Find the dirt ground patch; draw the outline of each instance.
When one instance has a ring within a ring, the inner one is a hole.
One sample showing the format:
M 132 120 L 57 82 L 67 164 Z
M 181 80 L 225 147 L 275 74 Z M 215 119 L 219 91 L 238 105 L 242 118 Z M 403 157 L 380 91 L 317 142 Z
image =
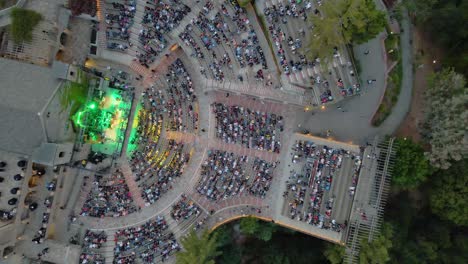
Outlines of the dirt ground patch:
M 434 45 L 429 35 L 425 34 L 422 29 L 415 27 L 413 31 L 414 67 L 415 69 L 412 98 L 410 111 L 403 122 L 400 125 L 395 134 L 400 137 L 406 137 L 411 138 L 416 141 L 421 141 L 421 136 L 418 129 L 420 122 L 422 122 L 424 114 L 423 110 L 425 105 L 424 98 L 424 92 L 427 86 L 427 80 L 431 73 L 438 67 L 440 67 L 440 61 L 442 61 L 442 53 L 440 49 Z

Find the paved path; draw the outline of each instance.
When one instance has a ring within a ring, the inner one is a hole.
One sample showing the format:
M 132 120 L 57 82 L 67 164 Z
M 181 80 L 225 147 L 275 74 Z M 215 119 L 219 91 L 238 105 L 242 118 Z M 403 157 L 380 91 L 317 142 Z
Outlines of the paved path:
M 255 82 L 243 82 L 227 80 L 223 82 L 216 81 L 211 79 L 207 79 L 203 77 L 205 80 L 206 85 L 204 87 L 205 91 L 222 91 L 252 96 L 262 99 L 273 100 L 271 101 L 286 103 L 294 105 L 303 106 L 305 102 L 304 101 L 304 96 L 301 94 L 293 93 L 289 93 L 280 89 L 275 89 L 270 86 L 264 86 L 263 84 Z
M 362 66 L 362 73 L 363 92 L 361 96 L 355 97 L 349 100 L 344 100 L 339 104 L 342 109 L 338 109 L 334 105 L 321 110 L 317 110 L 313 115 L 310 112 L 304 113 L 297 112 L 296 124 L 316 135 L 323 135 L 327 129 L 332 131 L 331 135 L 334 139 L 347 142 L 351 141 L 356 144 L 363 144 L 372 140 L 377 135 L 389 135 L 396 131 L 400 124 L 404 119 L 408 112 L 410 107 L 413 82 L 412 61 L 412 50 L 410 41 L 411 33 L 411 27 L 407 15 L 405 15 L 402 22 L 401 47 L 403 67 L 403 75 L 402 88 L 397 103 L 394 107 L 392 112 L 380 127 L 373 127 L 371 124 L 372 115 L 378 107 L 380 99 L 384 92 L 385 86 L 385 79 L 386 63 L 384 60 L 384 51 L 380 40 L 384 37 L 383 33 L 376 38 L 365 44 L 355 47 L 355 53 Z M 364 81 L 368 79 L 377 79 L 371 86 Z M 370 55 L 363 55 L 366 50 L 370 51 Z

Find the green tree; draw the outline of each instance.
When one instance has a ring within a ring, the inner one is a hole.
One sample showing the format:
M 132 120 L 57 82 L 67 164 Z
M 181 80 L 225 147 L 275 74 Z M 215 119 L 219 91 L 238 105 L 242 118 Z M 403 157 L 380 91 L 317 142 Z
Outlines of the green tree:
M 277 230 L 276 225 L 275 225 L 271 223 L 262 223 L 256 234 L 256 237 L 264 241 L 270 241 L 275 231 Z
M 273 234 L 276 230 L 276 226 L 274 224 L 270 223 L 264 223 L 255 218 L 251 217 L 245 217 L 247 218 L 242 218 L 240 221 L 240 229 L 242 233 L 248 235 L 253 236 L 259 239 L 264 241 L 268 241 L 272 239 Z
M 429 80 L 429 85 L 425 92 L 425 102 L 426 100 L 425 114 L 422 126 L 422 133 L 424 137 L 431 146 L 431 150 L 428 156 L 431 164 L 438 168 L 446 169 L 450 166 L 452 161 L 456 161 L 461 160 L 468 147 L 466 136 L 466 129 L 468 117 L 468 96 L 465 78 L 451 69 L 444 69 L 443 71 L 433 74 Z
M 245 217 L 240 220 L 240 229 L 243 234 L 250 235 L 254 235 L 259 229 L 260 225 L 257 218 L 251 217 Z
M 452 0 L 439 0 L 437 4 L 433 8 L 431 16 L 429 17 L 424 25 L 424 29 L 431 33 L 433 41 L 443 47 L 446 58 L 444 58 L 443 63 L 455 67 L 457 72 L 462 73 L 468 78 L 468 31 L 464 25 L 468 25 L 468 1 Z
M 426 181 L 431 172 L 431 168 L 428 159 L 425 157 L 423 147 L 419 144 L 414 142 L 410 139 L 404 139 L 400 138 L 396 140 L 397 145 L 396 162 L 394 169 L 392 180 L 398 186 L 404 189 L 414 189 L 422 183 Z
M 385 13 L 377 9 L 373 0 L 328 0 L 319 7 L 320 15 L 313 15 L 308 18 L 313 26 L 310 38 L 306 47 L 306 53 L 309 58 L 313 59 L 317 57 L 328 59 L 333 53 L 333 48 L 338 47 L 353 42 L 358 44 L 366 42 L 374 37 L 385 28 L 386 22 Z
M 407 9 L 411 16 L 415 19 L 417 23 L 423 23 L 425 22 L 431 17 L 435 4 L 437 4 L 438 0 L 404 0 L 403 3 L 402 1 L 403 5 Z
M 236 264 L 241 263 L 242 257 L 242 248 L 238 246 L 233 237 L 233 228 L 228 224 L 217 228 L 213 233 L 217 236 L 217 242 L 220 249 L 223 253 L 216 258 L 216 263 L 225 264 Z
M 393 232 L 391 225 L 387 223 L 384 223 L 381 233 L 372 241 L 370 243 L 366 240 L 362 240 L 361 247 L 359 257 L 359 264 L 380 264 L 388 262 L 390 260 L 389 251 L 392 246 L 392 242 Z
M 353 43 L 357 44 L 361 44 L 367 42 L 372 39 L 376 36 L 383 31 L 387 23 L 386 16 L 384 12 L 377 9 L 374 0 L 352 0 L 358 2 L 356 5 L 355 10 L 350 9 L 346 18 L 349 22 L 345 24 L 345 34 L 349 34 L 351 39 Z
M 468 158 L 455 163 L 447 170 L 441 170 L 435 173 L 433 180 L 433 185 L 430 192 L 430 202 L 432 211 L 443 219 L 447 219 L 458 225 L 464 226 L 468 226 Z
M 240 7 L 244 7 L 244 8 L 248 6 L 248 4 L 252 2 L 252 0 L 237 0 L 238 3 Z
M 270 254 L 265 255 L 262 257 L 263 263 L 274 264 L 289 264 L 291 263 L 287 255 L 286 255 L 281 252 L 275 251 L 277 252 L 272 252 L 270 249 Z
M 223 264 L 237 264 L 242 263 L 242 250 L 238 245 L 234 244 L 229 247 L 227 247 L 223 248 L 223 254 L 219 256 L 220 257 L 216 259 L 216 263 Z
M 340 264 L 344 261 L 343 260 L 345 253 L 345 247 L 339 245 L 327 243 L 325 250 L 323 253 L 324 255 L 331 264 Z
M 222 252 L 218 250 L 218 246 L 217 235 L 215 232 L 211 237 L 209 233 L 206 229 L 200 236 L 194 231 L 192 230 L 186 237 L 182 238 L 181 243 L 184 250 L 176 253 L 176 264 L 190 264 L 194 263 L 205 264 L 215 264 L 214 259 L 218 256 L 222 254 Z
M 25 41 L 30 42 L 32 39 L 32 31 L 42 19 L 42 15 L 34 11 L 15 7 L 12 10 L 10 14 L 12 21 L 10 25 L 10 31 L 12 35 L 14 42 L 19 43 Z
M 425 26 L 435 36 L 434 40 L 448 48 L 451 48 L 457 45 L 461 45 L 468 40 L 468 33 L 464 24 L 468 23 L 468 1 L 452 0 L 439 0 L 432 10 L 431 16 L 425 21 L 427 22 Z
M 346 39 L 343 34 L 340 19 L 339 17 L 333 14 L 328 16 L 323 17 L 317 16 L 310 16 L 309 18 L 313 26 L 306 48 L 306 56 L 312 60 L 318 57 L 324 59 L 329 59 L 333 54 L 333 48 L 342 46 L 345 44 L 350 42 L 350 39 Z M 323 4 L 322 8 L 323 12 L 327 13 L 329 3 L 334 1 L 328 1 Z M 328 13 L 332 14 L 334 9 L 330 9 Z
M 232 229 L 229 228 L 225 225 L 218 227 L 213 233 L 213 235 L 215 235 L 217 239 L 217 242 L 219 247 L 223 247 L 230 244 L 232 242 L 233 238 L 232 233 Z

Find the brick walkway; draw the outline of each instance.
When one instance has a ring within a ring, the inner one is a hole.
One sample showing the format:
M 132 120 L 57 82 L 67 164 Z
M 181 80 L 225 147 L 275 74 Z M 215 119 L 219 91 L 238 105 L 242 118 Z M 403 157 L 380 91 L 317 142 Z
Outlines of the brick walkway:
M 198 193 L 194 192 L 190 195 L 193 200 L 203 208 L 208 211 L 215 210 L 213 211 L 218 211 L 224 208 L 245 205 L 258 206 L 256 207 L 266 206 L 267 202 L 263 199 L 249 195 L 240 195 L 225 200 L 215 201 L 210 200 L 204 196 L 203 196 Z
M 205 146 L 209 149 L 213 149 L 231 152 L 238 155 L 247 156 L 257 157 L 269 162 L 276 162 L 279 158 L 279 154 L 273 152 L 253 149 L 244 147 L 240 145 L 236 144 L 232 144 L 226 143 L 218 139 L 202 138 L 190 133 L 176 132 L 172 131 L 168 131 L 166 134 L 167 139 L 174 139 L 174 140 L 186 143 L 196 143 L 194 145 Z

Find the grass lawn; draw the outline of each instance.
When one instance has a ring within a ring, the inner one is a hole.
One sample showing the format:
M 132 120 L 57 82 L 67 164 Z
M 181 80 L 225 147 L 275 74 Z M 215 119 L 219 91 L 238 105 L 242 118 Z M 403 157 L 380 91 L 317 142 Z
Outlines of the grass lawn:
M 74 115 L 82 105 L 86 103 L 89 86 L 89 80 L 83 72 L 78 71 L 78 82 L 74 82 L 68 81 L 64 86 L 62 92 L 60 96 L 60 102 L 62 109 L 62 111 L 66 109 L 71 105 L 70 116 Z

